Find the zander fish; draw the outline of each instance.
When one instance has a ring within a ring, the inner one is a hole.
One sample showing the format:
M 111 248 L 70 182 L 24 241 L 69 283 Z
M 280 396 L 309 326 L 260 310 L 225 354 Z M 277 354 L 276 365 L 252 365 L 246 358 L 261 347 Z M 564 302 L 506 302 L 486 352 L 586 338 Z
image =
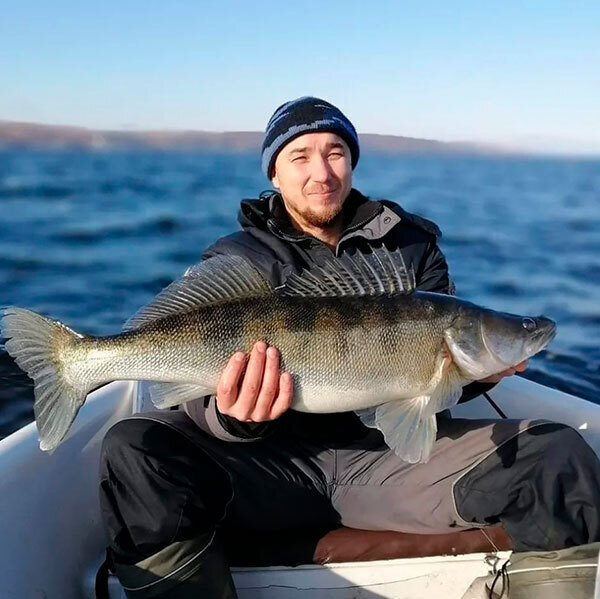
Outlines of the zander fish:
M 505 370 L 539 352 L 555 336 L 555 322 L 543 317 L 523 317 L 494 311 L 448 295 L 417 291 L 399 252 L 383 250 L 331 259 L 325 266 L 288 277 L 285 285 L 274 290 L 249 261 L 237 256 L 216 256 L 196 266 L 162 292 L 126 324 L 121 334 L 104 337 L 83 336 L 63 324 L 22 308 L 6 307 L 0 324 L 7 350 L 35 382 L 34 410 L 42 450 L 53 450 L 62 441 L 90 390 L 113 380 L 148 380 L 154 405 L 163 408 L 215 393 L 220 374 L 234 351 L 246 351 L 259 339 L 279 348 L 283 368 L 294 376 L 294 410 L 321 413 L 356 411 L 365 423 L 381 430 L 388 445 L 402 458 L 413 463 L 427 460 L 436 436 L 436 413 L 457 403 L 465 384 Z

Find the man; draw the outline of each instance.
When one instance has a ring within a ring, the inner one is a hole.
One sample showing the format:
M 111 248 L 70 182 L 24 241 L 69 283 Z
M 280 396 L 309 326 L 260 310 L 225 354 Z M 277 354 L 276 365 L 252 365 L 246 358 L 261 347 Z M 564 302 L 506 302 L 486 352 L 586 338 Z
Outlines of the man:
M 540 421 L 469 421 L 440 417 L 437 443 L 427 464 L 406 464 L 385 446 L 378 431 L 367 430 L 353 413 L 318 415 L 289 411 L 294 396 L 291 374 L 280 370 L 278 349 L 258 340 L 248 355 L 233 354 L 218 383 L 217 396 L 188 402 L 182 411 L 144 413 L 118 422 L 105 436 L 101 481 L 102 510 L 115 569 L 130 597 L 236 597 L 221 542 L 233 536 L 234 542 L 287 533 L 299 542 L 295 554 L 284 558 L 288 562 L 310 561 L 316 542 L 325 532 L 343 526 L 359 529 L 398 531 L 431 535 L 501 522 L 515 549 L 553 549 L 600 539 L 600 524 L 596 507 L 600 495 L 598 459 L 577 433 L 566 426 Z M 246 256 L 274 286 L 284 283 L 287 277 L 338 255 L 380 247 L 401 251 L 407 265 L 414 269 L 419 290 L 452 293 L 446 262 L 436 242 L 440 232 L 433 223 L 408 213 L 392 202 L 370 200 L 352 188 L 352 171 L 360 157 L 357 133 L 351 123 L 336 107 L 318 98 L 304 97 L 282 105 L 268 122 L 262 154 L 263 170 L 278 191 L 241 204 L 240 221 L 243 230 L 220 240 L 205 252 L 204 258 L 222 254 Z M 464 388 L 463 401 L 473 397 L 504 377 L 526 368 L 523 364 Z

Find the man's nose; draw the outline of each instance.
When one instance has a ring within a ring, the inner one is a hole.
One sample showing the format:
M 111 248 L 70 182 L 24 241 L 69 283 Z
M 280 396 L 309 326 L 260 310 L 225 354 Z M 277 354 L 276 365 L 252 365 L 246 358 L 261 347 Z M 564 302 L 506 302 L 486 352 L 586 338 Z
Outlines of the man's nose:
M 311 161 L 311 180 L 318 182 L 326 182 L 330 179 L 331 175 L 331 169 L 329 164 L 327 160 L 322 156 L 316 154 Z

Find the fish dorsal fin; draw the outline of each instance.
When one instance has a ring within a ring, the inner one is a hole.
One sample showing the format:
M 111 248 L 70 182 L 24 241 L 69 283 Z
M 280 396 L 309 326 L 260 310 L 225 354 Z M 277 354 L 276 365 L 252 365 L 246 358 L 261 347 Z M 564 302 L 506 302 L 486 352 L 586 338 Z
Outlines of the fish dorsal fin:
M 412 293 L 416 286 L 414 270 L 409 271 L 399 250 L 391 252 L 384 247 L 375 249 L 370 253 L 358 252 L 352 256 L 345 254 L 338 258 L 333 256 L 322 266 L 317 266 L 298 274 L 290 275 L 283 286 L 277 288 L 278 293 L 288 296 L 317 297 L 404 295 Z
M 192 311 L 200 307 L 235 300 L 251 298 L 265 297 L 274 293 L 271 285 L 248 260 L 239 256 L 214 256 L 188 269 L 183 276 L 166 287 L 147 305 L 139 310 L 135 315 L 126 322 L 123 328 L 124 331 L 135 329 L 152 321 L 169 316 Z

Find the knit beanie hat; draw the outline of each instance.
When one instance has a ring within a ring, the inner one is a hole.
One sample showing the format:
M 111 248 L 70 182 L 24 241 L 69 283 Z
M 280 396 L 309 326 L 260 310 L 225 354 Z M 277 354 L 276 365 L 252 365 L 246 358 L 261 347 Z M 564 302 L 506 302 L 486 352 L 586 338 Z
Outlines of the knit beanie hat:
M 262 147 L 262 169 L 267 178 L 271 178 L 275 161 L 278 153 L 288 142 L 303 134 L 323 131 L 337 134 L 348 144 L 351 154 L 351 162 L 353 170 L 358 162 L 359 154 L 358 135 L 353 125 L 338 108 L 327 102 L 318 98 L 306 96 L 285 103 L 278 108 L 268 122 Z

